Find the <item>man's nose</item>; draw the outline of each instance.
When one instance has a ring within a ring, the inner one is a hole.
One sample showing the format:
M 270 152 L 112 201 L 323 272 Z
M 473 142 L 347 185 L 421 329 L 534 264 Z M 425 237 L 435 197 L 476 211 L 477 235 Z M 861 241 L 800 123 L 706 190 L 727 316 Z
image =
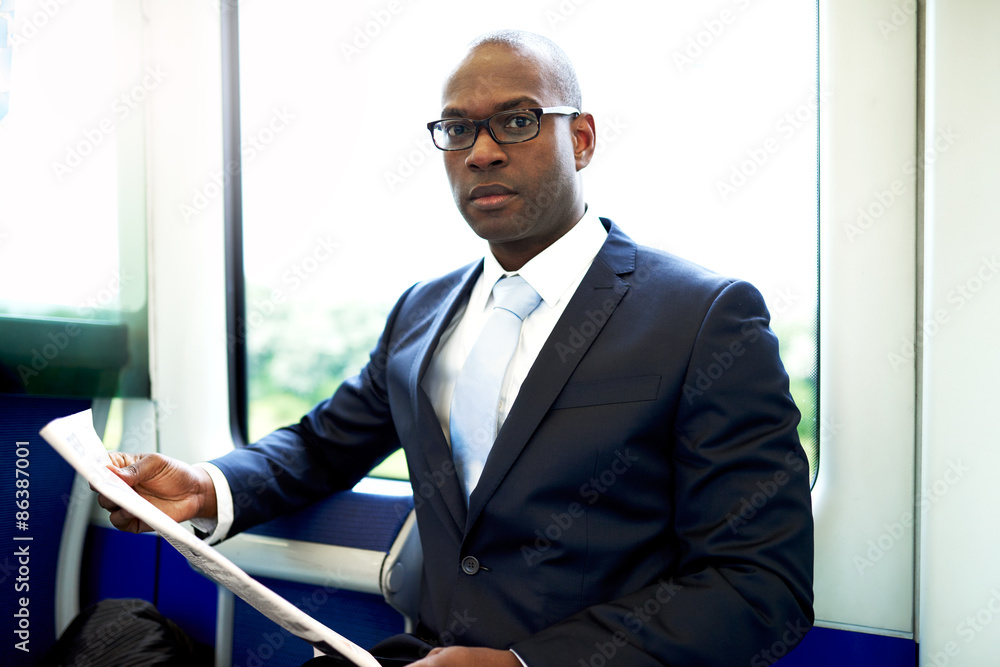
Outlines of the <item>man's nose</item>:
M 475 143 L 469 150 L 466 160 L 467 167 L 473 170 L 483 170 L 499 168 L 506 165 L 508 159 L 502 145 L 498 144 L 486 128 L 481 128 Z

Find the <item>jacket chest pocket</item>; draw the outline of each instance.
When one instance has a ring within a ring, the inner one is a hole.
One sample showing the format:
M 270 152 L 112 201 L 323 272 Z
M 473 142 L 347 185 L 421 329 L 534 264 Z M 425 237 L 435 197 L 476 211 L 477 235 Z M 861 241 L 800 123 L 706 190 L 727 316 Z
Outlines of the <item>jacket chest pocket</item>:
M 658 394 L 661 377 L 657 375 L 610 379 L 584 382 L 571 382 L 566 385 L 553 404 L 552 409 L 563 409 L 655 400 Z

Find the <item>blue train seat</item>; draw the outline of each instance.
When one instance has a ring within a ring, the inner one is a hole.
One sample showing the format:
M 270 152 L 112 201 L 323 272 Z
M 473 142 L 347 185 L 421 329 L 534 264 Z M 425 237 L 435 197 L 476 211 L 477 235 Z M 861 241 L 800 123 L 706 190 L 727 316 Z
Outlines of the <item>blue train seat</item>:
M 0 396 L 0 465 L 4 479 L 3 488 L 9 490 L 8 505 L 0 522 L 0 542 L 5 546 L 0 558 L 0 583 L 4 588 L 4 618 L 13 619 L 14 641 L 4 641 L 0 649 L 0 665 L 35 664 L 54 644 L 58 635 L 75 616 L 79 609 L 80 560 L 86 523 L 86 506 L 93 498 L 85 482 L 75 482 L 75 472 L 38 434 L 39 430 L 53 419 L 91 408 L 90 400 L 10 396 Z

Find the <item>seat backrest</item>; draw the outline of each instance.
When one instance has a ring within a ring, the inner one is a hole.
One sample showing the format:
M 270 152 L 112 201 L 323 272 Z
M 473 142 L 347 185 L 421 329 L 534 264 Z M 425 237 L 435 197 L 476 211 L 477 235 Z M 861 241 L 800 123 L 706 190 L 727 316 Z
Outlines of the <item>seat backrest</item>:
M 406 620 L 406 632 L 413 632 L 419 610 L 423 560 L 415 509 L 411 511 L 387 555 L 383 568 L 381 581 L 382 591 L 387 603 L 402 614 Z

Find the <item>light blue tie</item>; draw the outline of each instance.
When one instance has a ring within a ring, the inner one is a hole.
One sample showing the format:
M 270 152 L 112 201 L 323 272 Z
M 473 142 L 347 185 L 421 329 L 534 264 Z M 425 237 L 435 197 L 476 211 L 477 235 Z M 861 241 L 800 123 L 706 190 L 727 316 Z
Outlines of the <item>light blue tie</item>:
M 451 405 L 450 428 L 453 457 L 467 501 L 478 481 L 496 437 L 501 386 L 509 363 L 517 346 L 522 320 L 540 304 L 540 296 L 522 277 L 517 275 L 500 279 L 493 287 L 494 309 L 469 355 L 457 379 Z

